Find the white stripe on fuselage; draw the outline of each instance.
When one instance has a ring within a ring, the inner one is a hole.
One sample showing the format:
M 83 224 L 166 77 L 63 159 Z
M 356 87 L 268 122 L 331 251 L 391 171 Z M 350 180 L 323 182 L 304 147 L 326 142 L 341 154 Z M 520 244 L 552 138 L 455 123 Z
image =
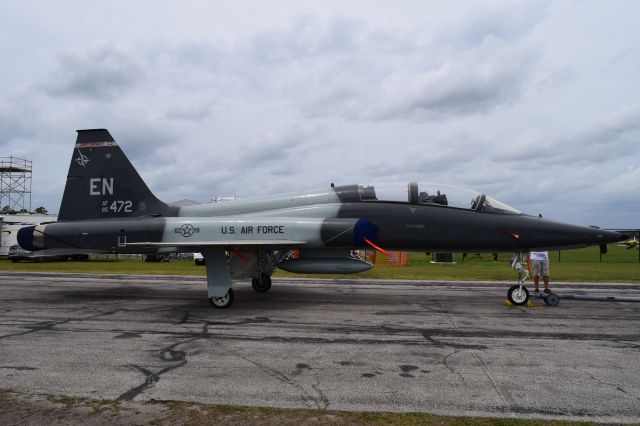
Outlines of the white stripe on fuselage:
M 166 218 L 162 243 L 195 243 L 217 241 L 258 241 L 262 240 L 276 242 L 280 240 L 284 245 L 288 241 L 302 241 L 310 245 L 322 245 L 321 230 L 323 219 L 275 218 L 252 217 L 240 218 L 211 218 L 187 217 Z

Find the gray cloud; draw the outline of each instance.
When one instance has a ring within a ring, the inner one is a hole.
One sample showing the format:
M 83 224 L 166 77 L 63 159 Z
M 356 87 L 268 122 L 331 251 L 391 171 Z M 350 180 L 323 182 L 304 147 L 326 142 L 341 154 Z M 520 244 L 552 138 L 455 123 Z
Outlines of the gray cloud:
M 0 100 L 0 147 L 11 144 L 12 142 L 29 140 L 34 134 L 36 130 L 33 125 L 23 118 L 29 116 L 33 118 L 36 112 L 31 110 L 28 105 L 14 99 L 11 100 Z
M 238 163 L 243 167 L 273 167 L 273 163 L 277 161 L 279 163 L 291 162 L 289 169 L 292 170 L 299 165 L 300 157 L 305 151 L 308 156 L 313 148 L 312 143 L 314 136 L 319 130 L 312 127 L 308 128 L 304 128 L 298 125 L 294 125 L 285 129 L 278 133 L 268 133 L 252 140 L 247 144 L 243 145 L 241 154 L 238 159 Z M 278 168 L 280 175 L 284 174 L 281 167 Z
M 516 101 L 522 94 L 532 61 L 527 58 L 514 58 L 509 62 L 501 60 L 487 63 L 461 62 L 454 64 L 448 64 L 425 73 L 392 77 L 382 88 L 381 100 L 392 99 L 388 102 L 380 101 L 380 106 L 372 111 L 371 116 L 380 119 L 397 119 L 430 120 L 455 115 L 482 113 L 498 106 Z
M 503 149 L 496 153 L 496 157 L 502 161 L 528 162 L 535 161 L 547 164 L 563 164 L 583 165 L 589 163 L 598 163 L 622 157 L 632 157 L 640 153 L 640 106 L 636 105 L 611 113 L 604 117 L 599 118 L 594 124 L 590 125 L 570 136 L 552 138 L 548 137 L 543 139 L 535 138 L 526 140 L 520 143 L 516 141 Z
M 511 103 L 519 99 L 535 70 L 538 54 L 537 50 L 521 40 L 543 17 L 542 13 L 527 14 L 520 8 L 511 8 L 504 12 L 493 12 L 479 28 L 473 29 L 475 22 L 471 20 L 441 35 L 428 28 L 411 28 L 401 32 L 388 32 L 349 18 L 322 19 L 311 17 L 296 19 L 289 28 L 261 32 L 243 42 L 233 44 L 204 42 L 174 45 L 175 56 L 168 60 L 172 67 L 189 70 L 196 77 L 186 82 L 195 88 L 207 85 L 224 97 L 252 97 L 257 100 L 274 98 L 289 102 L 308 118 L 338 117 L 351 120 L 431 120 L 457 114 L 483 113 L 497 106 Z M 517 26 L 518 31 L 506 27 L 488 32 L 489 23 L 514 18 L 518 22 L 525 19 L 526 14 L 527 25 Z M 481 38 L 471 44 L 471 33 Z M 155 59 L 159 63 L 165 63 L 164 59 Z
M 188 121 L 201 122 L 209 116 L 213 112 L 214 106 L 213 102 L 210 101 L 199 104 L 194 104 L 175 106 L 170 109 L 166 114 L 166 118 L 170 120 L 176 119 Z
M 418 179 L 422 176 L 429 176 L 428 181 L 437 180 L 438 175 L 451 170 L 459 170 L 463 171 L 470 168 L 474 168 L 475 161 L 486 152 L 486 142 L 464 131 L 456 131 L 441 135 L 436 135 L 426 138 L 420 144 L 412 143 L 405 147 L 401 144 L 391 148 L 398 150 L 400 155 L 396 158 L 377 157 L 370 166 L 363 167 L 361 171 L 373 170 L 376 174 L 404 180 Z
M 488 38 L 496 38 L 506 40 L 518 39 L 526 36 L 540 24 L 548 14 L 551 2 L 547 1 L 527 1 L 480 7 L 476 6 L 469 10 L 457 21 L 438 28 L 443 35 L 443 39 L 455 46 L 465 45 L 469 46 L 478 45 Z
M 58 56 L 58 68 L 48 82 L 44 86 L 46 91 L 53 96 L 63 96 L 82 97 L 100 99 L 112 99 L 128 91 L 144 78 L 143 67 L 135 57 L 121 49 L 110 45 L 102 45 L 78 52 L 67 52 Z
M 537 54 L 532 48 L 493 37 L 485 37 L 479 44 L 463 49 L 450 50 L 440 45 L 440 39 L 436 37 L 426 45 L 406 43 L 403 37 L 370 37 L 366 31 L 362 40 L 373 43 L 356 45 L 347 57 L 329 58 L 330 64 L 326 70 L 328 75 L 317 88 L 312 84 L 304 112 L 310 117 L 335 116 L 360 120 L 400 119 L 405 120 L 430 120 L 453 115 L 482 113 L 497 106 L 515 101 L 521 97 L 534 68 Z M 438 61 L 438 57 L 448 55 L 446 61 Z M 435 59 L 424 59 L 435 53 Z M 400 57 L 396 56 L 399 51 L 404 54 Z M 389 48 L 395 45 L 397 49 Z
M 609 115 L 595 125 L 576 135 L 566 143 L 569 149 L 565 151 L 566 159 L 577 158 L 578 161 L 598 163 L 620 157 L 631 156 L 640 153 L 640 105 L 629 107 Z M 562 162 L 563 158 L 555 158 L 553 161 Z

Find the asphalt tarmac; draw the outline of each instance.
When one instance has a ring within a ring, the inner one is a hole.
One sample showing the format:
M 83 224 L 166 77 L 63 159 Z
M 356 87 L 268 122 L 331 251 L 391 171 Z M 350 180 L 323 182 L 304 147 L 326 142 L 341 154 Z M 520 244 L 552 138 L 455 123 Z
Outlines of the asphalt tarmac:
M 533 307 L 506 307 L 503 303 L 510 283 L 288 279 L 275 279 L 270 293 L 255 293 L 248 282 L 235 284 L 236 304 L 229 310 L 212 309 L 207 301 L 204 277 L 132 276 L 0 272 L 0 389 L 29 393 L 139 402 L 175 400 L 220 404 L 375 411 L 427 412 L 436 414 L 624 422 L 640 422 L 640 303 L 561 300 L 559 307 L 548 307 L 536 299 Z M 640 296 L 640 284 L 556 284 L 554 289 L 560 293 Z

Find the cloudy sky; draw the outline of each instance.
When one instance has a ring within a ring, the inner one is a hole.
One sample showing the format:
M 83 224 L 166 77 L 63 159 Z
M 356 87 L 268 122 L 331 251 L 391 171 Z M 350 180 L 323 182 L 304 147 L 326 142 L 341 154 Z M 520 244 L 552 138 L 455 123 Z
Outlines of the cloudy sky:
M 54 212 L 58 211 L 77 128 L 108 128 L 157 196 L 166 201 L 188 198 L 204 202 L 217 195 L 247 197 L 340 184 L 394 181 L 442 182 L 483 191 L 521 210 L 572 223 L 608 227 L 640 227 L 640 1 L 485 1 L 481 2 L 373 1 L 149 1 L 54 1 L 0 2 L 0 155 L 26 156 L 34 161 L 33 208 L 42 205 Z

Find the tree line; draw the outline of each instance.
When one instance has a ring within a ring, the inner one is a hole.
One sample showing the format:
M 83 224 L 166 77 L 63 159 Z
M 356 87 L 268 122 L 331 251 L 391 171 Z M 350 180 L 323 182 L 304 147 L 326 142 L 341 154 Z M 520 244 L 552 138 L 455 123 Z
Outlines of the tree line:
M 39 214 L 47 214 L 48 212 L 46 208 L 41 206 L 32 211 L 31 212 L 26 209 L 22 209 L 18 211 L 12 209 L 9 205 L 2 207 L 1 212 L 3 214 L 16 214 L 20 213 Z

